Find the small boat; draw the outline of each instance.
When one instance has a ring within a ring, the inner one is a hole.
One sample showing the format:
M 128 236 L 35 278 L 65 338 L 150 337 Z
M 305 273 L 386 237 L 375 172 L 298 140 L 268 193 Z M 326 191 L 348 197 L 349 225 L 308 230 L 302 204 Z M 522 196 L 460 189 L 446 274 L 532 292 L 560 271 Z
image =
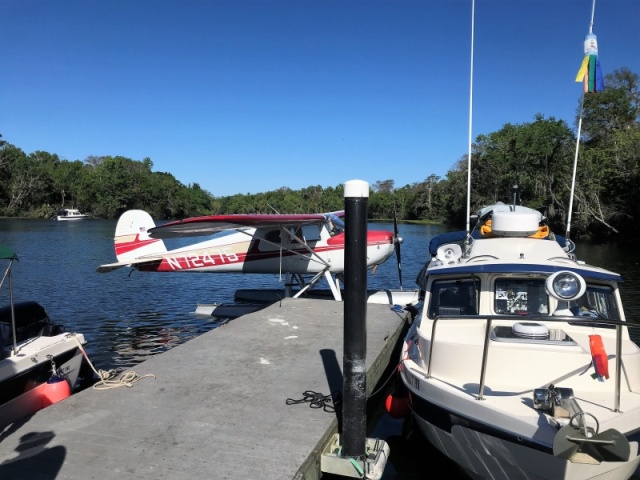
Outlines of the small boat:
M 472 478 L 603 479 L 626 479 L 632 476 L 640 463 L 640 350 L 629 334 L 631 329 L 639 325 L 627 322 L 619 290 L 620 275 L 577 259 L 573 243 L 549 230 L 546 219 L 540 212 L 515 204 L 494 204 L 479 211 L 473 232 L 453 232 L 434 237 L 430 244 L 430 258 L 417 279 L 424 298 L 422 310 L 403 341 L 399 371 L 414 419 L 429 442 L 464 469 Z
M 60 221 L 72 221 L 81 220 L 89 218 L 89 215 L 81 213 L 78 209 L 60 209 L 54 217 L 55 220 Z
M 0 283 L 0 288 L 8 278 L 9 290 L 9 304 L 0 310 L 0 428 L 70 396 L 78 381 L 83 364 L 85 339 L 81 333 L 67 333 L 63 326 L 51 321 L 41 304 L 31 301 L 13 303 L 12 267 L 19 257 L 8 247 L 0 244 L 0 259 L 8 261 L 8 266 Z

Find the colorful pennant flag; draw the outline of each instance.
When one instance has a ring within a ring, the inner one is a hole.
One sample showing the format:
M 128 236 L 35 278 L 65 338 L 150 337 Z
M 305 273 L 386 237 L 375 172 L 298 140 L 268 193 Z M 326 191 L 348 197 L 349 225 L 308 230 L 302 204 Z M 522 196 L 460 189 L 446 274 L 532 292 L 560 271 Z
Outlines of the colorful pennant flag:
M 597 39 L 596 35 L 590 33 L 585 37 L 584 46 L 585 55 L 575 81 L 584 83 L 584 92 L 598 92 L 604 90 L 604 81 L 598 57 L 598 52 Z

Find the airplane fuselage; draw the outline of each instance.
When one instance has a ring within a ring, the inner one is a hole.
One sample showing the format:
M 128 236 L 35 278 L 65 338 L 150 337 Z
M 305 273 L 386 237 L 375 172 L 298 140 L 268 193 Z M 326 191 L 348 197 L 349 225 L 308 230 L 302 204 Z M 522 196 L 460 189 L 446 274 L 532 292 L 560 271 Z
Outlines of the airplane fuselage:
M 135 264 L 134 267 L 142 271 L 173 272 L 228 273 L 272 273 L 277 272 L 299 274 L 312 274 L 324 271 L 328 266 L 330 271 L 344 271 L 344 232 L 331 237 L 326 229 L 319 229 L 315 236 L 307 234 L 301 243 L 285 235 L 280 235 L 277 229 L 269 231 L 263 236 L 251 227 L 242 231 L 212 239 L 167 252 L 147 262 Z M 394 253 L 393 235 L 389 232 L 378 231 L 369 231 L 367 237 L 367 268 L 381 263 Z

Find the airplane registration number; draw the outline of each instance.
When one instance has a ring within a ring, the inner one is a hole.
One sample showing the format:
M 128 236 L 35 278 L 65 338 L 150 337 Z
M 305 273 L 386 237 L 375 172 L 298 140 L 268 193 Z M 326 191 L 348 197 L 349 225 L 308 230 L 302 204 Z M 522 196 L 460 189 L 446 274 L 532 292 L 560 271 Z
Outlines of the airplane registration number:
M 202 255 L 190 255 L 167 257 L 167 265 L 173 270 L 177 270 L 213 266 L 223 264 L 235 263 L 239 261 L 239 258 L 237 254 L 229 249 L 225 248 L 213 249 L 208 250 Z

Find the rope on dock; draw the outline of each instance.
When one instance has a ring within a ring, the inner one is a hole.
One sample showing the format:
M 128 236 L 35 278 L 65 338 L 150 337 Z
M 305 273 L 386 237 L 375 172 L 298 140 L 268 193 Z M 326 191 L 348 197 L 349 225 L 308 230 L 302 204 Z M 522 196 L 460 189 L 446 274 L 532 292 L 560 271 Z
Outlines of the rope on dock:
M 125 371 L 117 378 L 117 371 L 113 370 L 104 371 L 103 369 L 96 373 L 101 379 L 93 385 L 93 388 L 97 390 L 103 390 L 125 386 L 131 388 L 137 382 L 148 377 L 156 378 L 155 374 L 147 374 L 143 376 L 140 376 L 133 371 Z
M 83 346 L 75 335 L 73 335 L 78 345 L 89 365 L 100 380 L 93 385 L 93 388 L 97 390 L 102 390 L 121 387 L 125 386 L 129 388 L 133 387 L 134 384 L 145 378 L 156 378 L 156 374 L 148 374 L 141 376 L 133 371 L 125 371 L 118 377 L 117 371 L 112 369 L 107 371 L 103 370 L 96 370 L 96 369 L 89 358 Z
M 341 392 L 336 390 L 329 395 L 325 395 L 312 391 L 308 390 L 302 393 L 303 398 L 297 400 L 290 398 L 286 399 L 286 404 L 289 405 L 304 403 L 308 402 L 310 407 L 318 409 L 321 408 L 326 412 L 330 413 L 335 412 L 336 407 L 340 405 L 341 401 Z

